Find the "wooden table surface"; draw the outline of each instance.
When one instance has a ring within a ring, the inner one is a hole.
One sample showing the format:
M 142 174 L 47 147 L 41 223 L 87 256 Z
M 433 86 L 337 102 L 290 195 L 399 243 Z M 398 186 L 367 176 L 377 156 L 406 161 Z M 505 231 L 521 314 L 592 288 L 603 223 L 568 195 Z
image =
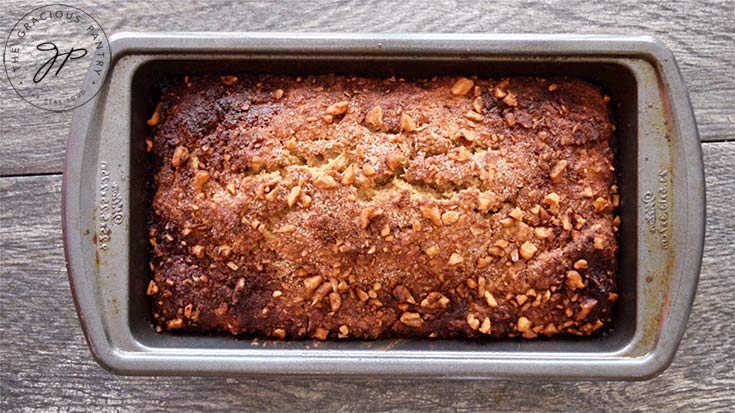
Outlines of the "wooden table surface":
M 735 260 L 735 97 L 735 2 L 731 0 L 703 2 L 641 1 L 620 0 L 604 5 L 583 0 L 467 3 L 440 1 L 215 2 L 159 0 L 145 4 L 114 0 L 102 5 L 87 2 L 65 1 L 91 13 L 109 34 L 121 31 L 264 31 L 551 33 L 651 34 L 660 38 L 673 50 L 689 89 L 703 143 L 707 188 L 707 232 L 704 260 L 698 292 L 683 342 L 671 367 L 658 377 L 646 382 L 439 381 L 370 379 L 196 378 L 119 377 L 105 371 L 94 362 L 83 338 L 71 298 L 63 256 L 60 217 L 61 177 L 65 141 L 70 123 L 71 113 L 53 113 L 33 108 L 18 98 L 3 75 L 0 153 L 0 344 L 1 411 L 152 411 L 161 410 L 208 411 L 230 410 L 249 411 L 444 411 L 502 410 L 563 411 L 673 410 L 728 411 L 735 409 Z M 40 4 L 1 0 L 0 27 L 4 36 L 17 19 Z

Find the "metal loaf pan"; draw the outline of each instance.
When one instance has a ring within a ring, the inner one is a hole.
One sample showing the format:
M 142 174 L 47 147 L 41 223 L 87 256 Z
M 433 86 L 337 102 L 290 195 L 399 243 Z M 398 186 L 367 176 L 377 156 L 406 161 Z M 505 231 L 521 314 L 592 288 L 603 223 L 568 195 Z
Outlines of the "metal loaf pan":
M 68 143 L 63 195 L 65 249 L 70 281 L 81 323 L 94 358 L 104 367 L 119 374 L 154 375 L 318 375 L 471 378 L 528 378 L 643 379 L 657 375 L 671 363 L 685 328 L 699 278 L 705 225 L 704 184 L 701 148 L 691 105 L 671 51 L 652 37 L 547 35 L 308 34 L 230 33 L 124 33 L 111 37 L 112 65 L 109 76 L 98 96 L 75 112 Z M 551 339 L 478 341 L 404 340 L 331 342 L 247 340 L 230 337 L 155 333 L 149 321 L 150 304 L 144 292 L 149 279 L 146 216 L 147 157 L 145 153 L 146 119 L 153 109 L 154 84 L 164 77 L 206 73 L 239 73 L 244 72 L 304 74 L 333 73 L 388 77 L 392 75 L 429 77 L 441 74 L 492 76 L 515 75 L 565 75 L 583 78 L 599 85 L 611 96 L 616 115 L 621 206 L 619 300 L 610 332 L 593 338 L 560 337 Z

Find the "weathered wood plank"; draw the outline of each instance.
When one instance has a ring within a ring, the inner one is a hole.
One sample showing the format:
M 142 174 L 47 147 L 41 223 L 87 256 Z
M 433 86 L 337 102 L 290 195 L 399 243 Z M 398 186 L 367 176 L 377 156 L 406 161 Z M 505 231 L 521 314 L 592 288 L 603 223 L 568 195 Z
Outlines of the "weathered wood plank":
M 658 36 L 674 51 L 689 89 L 703 140 L 735 140 L 735 46 L 735 2 L 718 0 L 701 2 L 672 2 L 656 0 L 603 2 L 589 2 L 585 0 L 525 2 L 501 0 L 491 2 L 417 1 L 294 1 L 271 2 L 201 1 L 174 2 L 169 0 L 142 3 L 117 0 L 103 3 L 85 0 L 74 3 L 93 15 L 109 34 L 121 31 L 298 31 L 374 32 L 587 33 L 624 34 L 648 34 Z M 56 114 L 28 106 L 12 91 L 6 78 L 2 75 L 2 111 L 0 118 L 2 135 L 0 175 L 24 175 L 62 171 L 64 144 L 70 123 L 71 113 Z M 0 26 L 4 32 L 33 7 L 24 2 L 1 0 Z
M 735 316 L 732 293 L 735 215 L 731 201 L 735 194 L 735 147 L 734 143 L 704 144 L 708 191 L 708 226 L 704 263 L 697 297 L 686 334 L 673 365 L 658 378 L 643 383 L 595 382 L 570 383 L 520 382 L 480 382 L 396 380 L 180 378 L 117 377 L 101 369 L 92 359 L 84 341 L 72 303 L 64 265 L 60 224 L 60 176 L 0 178 L 0 351 L 2 357 L 0 411 L 93 410 L 155 411 L 166 409 L 192 411 L 354 411 L 468 411 L 492 409 L 502 411 L 618 411 L 622 405 L 627 410 L 731 411 L 735 404 L 735 336 L 730 327 Z

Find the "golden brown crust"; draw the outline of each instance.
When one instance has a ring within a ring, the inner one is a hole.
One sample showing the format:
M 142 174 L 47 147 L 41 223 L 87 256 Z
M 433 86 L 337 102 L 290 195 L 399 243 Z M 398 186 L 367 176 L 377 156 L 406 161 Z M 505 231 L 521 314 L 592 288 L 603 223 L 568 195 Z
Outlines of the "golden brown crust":
M 436 78 L 430 80 L 372 79 L 327 75 L 302 78 L 274 76 L 236 76 L 189 78 L 166 89 L 150 122 L 153 136 L 149 144 L 155 162 L 153 214 L 150 228 L 153 278 L 149 289 L 159 330 L 220 331 L 280 338 L 375 338 L 389 336 L 468 337 L 532 337 L 562 333 L 590 335 L 610 320 L 615 295 L 616 250 L 614 208 L 617 203 L 611 142 L 613 130 L 605 100 L 597 88 L 579 80 L 523 78 L 496 79 Z

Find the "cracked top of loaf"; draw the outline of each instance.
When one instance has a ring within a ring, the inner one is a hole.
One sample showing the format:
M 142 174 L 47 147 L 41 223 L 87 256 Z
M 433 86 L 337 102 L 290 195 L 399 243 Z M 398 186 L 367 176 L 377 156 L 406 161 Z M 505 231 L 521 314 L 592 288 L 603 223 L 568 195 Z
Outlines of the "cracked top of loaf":
M 158 330 L 217 331 L 276 338 L 371 339 L 382 337 L 532 337 L 565 333 L 588 336 L 608 323 L 617 296 L 615 286 L 618 217 L 613 214 L 618 201 L 611 142 L 614 130 L 606 98 L 596 86 L 577 79 L 516 77 L 500 79 L 441 77 L 423 80 L 377 79 L 331 75 L 299 77 L 262 75 L 185 77 L 168 85 L 148 123 L 152 133 L 146 144 L 155 164 L 150 228 L 153 318 Z

